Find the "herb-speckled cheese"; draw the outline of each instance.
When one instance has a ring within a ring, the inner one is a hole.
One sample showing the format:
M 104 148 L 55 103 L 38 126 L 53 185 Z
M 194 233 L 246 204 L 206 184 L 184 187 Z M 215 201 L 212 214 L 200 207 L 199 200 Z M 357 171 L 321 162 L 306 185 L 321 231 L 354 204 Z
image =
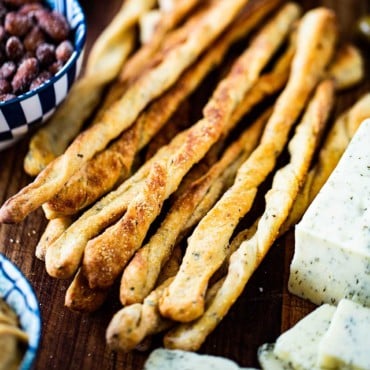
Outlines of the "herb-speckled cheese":
M 324 304 L 313 311 L 302 319 L 290 329 L 279 336 L 277 340 L 273 351 L 276 356 L 287 363 L 291 364 L 294 369 L 301 370 L 309 370 L 320 369 L 317 366 L 319 342 L 328 329 L 332 318 L 337 307 L 328 304 Z
M 337 309 L 333 317 L 328 330 L 321 340 L 318 355 L 318 362 L 320 366 L 330 369 L 345 369 L 370 370 L 370 309 L 352 301 L 344 299 L 339 302 Z
M 262 369 L 263 370 L 291 370 L 293 369 L 288 362 L 286 362 L 279 358 L 274 354 L 274 350 L 275 344 L 273 343 L 266 343 L 264 344 L 258 348 L 258 352 L 257 354 L 259 363 Z
M 361 124 L 335 169 L 296 227 L 295 232 L 295 251 L 290 271 L 289 284 L 289 290 L 296 295 L 308 299 L 316 304 L 327 303 L 337 304 L 341 298 L 349 298 L 365 305 L 370 305 L 370 119 Z
M 180 350 L 172 350 L 160 348 L 155 350 L 151 353 L 144 366 L 144 370 L 196 370 L 256 370 L 251 368 L 241 368 L 234 362 L 228 359 L 219 356 L 201 355 L 196 353 Z

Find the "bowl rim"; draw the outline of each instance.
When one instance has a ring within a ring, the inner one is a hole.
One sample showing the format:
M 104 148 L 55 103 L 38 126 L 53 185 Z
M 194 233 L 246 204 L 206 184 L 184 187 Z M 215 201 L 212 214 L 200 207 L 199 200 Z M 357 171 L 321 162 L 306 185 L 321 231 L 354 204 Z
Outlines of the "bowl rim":
M 40 343 L 41 339 L 42 327 L 42 319 L 40 310 L 39 301 L 36 294 L 34 289 L 30 282 L 18 266 L 12 261 L 2 253 L 0 253 L 0 265 L 2 266 L 5 264 L 12 269 L 17 279 L 21 279 L 24 284 L 27 288 L 28 292 L 35 301 L 36 305 L 32 309 L 37 319 L 36 328 L 34 334 L 35 338 L 33 343 L 28 345 L 21 362 L 19 369 L 22 370 L 27 370 L 31 369 L 34 363 Z M 14 310 L 18 317 L 20 312 L 17 312 L 17 309 L 9 304 L 4 296 L 1 296 L 0 298 L 5 300 L 8 305 Z M 6 271 L 3 269 L 4 275 L 7 275 Z M 13 280 L 13 278 L 9 276 L 9 280 Z
M 78 0 L 70 0 L 75 4 L 81 15 L 81 19 L 77 26 L 75 27 L 74 31 L 79 30 L 80 35 L 77 41 L 78 42 L 74 41 L 74 50 L 71 56 L 68 60 L 58 72 L 45 82 L 36 88 L 30 91 L 28 91 L 11 99 L 4 101 L 0 101 L 0 109 L 15 102 L 21 102 L 33 96 L 46 89 L 50 86 L 54 84 L 72 68 L 77 63 L 80 56 L 83 53 L 86 42 L 87 32 L 86 16 L 83 8 Z M 48 1 L 42 0 L 43 4 Z

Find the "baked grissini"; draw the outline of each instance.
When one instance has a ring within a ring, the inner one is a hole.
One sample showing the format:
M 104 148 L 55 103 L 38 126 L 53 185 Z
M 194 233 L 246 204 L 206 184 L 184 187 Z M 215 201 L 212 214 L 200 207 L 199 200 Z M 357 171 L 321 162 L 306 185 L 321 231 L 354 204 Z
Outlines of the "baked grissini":
M 166 53 L 166 57 L 157 64 L 146 70 L 130 85 L 121 98 L 112 105 L 103 115 L 100 122 L 96 123 L 78 135 L 64 153 L 48 165 L 36 178 L 33 182 L 24 188 L 17 194 L 6 201 L 0 210 L 0 222 L 20 222 L 31 212 L 39 207 L 57 193 L 71 176 L 97 152 L 104 149 L 108 143 L 131 125 L 147 104 L 160 95 L 176 81 L 184 70 L 193 63 L 196 59 L 205 49 L 236 17 L 248 0 L 235 0 L 231 2 L 224 0 L 211 2 L 208 8 L 202 10 L 202 15 L 191 32 L 186 35 L 181 43 L 175 45 Z
M 278 60 L 272 71 L 261 76 L 251 90 L 247 93 L 242 102 L 240 102 L 229 123 L 232 127 L 245 114 L 249 111 L 266 97 L 275 93 L 281 89 L 288 80 L 290 65 L 295 49 L 294 43 L 292 41 L 288 48 Z M 97 225 L 98 223 L 94 217 L 87 217 L 85 221 L 80 226 L 78 222 L 66 234 L 68 237 L 58 244 L 67 246 L 71 244 L 75 243 L 74 252 L 78 249 L 83 251 L 83 243 L 79 243 L 77 249 L 75 241 L 84 234 L 81 230 L 92 232 L 92 225 Z M 72 294 L 76 297 L 80 297 L 78 300 L 80 309 L 86 311 L 88 306 L 90 310 L 98 308 L 98 305 L 92 306 L 90 297 L 86 293 L 96 294 L 94 289 L 87 287 L 86 279 L 83 280 L 79 279 L 79 283 L 71 285 L 69 289 L 70 294 Z M 198 222 L 200 218 L 209 207 L 206 203 L 211 201 L 214 204 L 215 195 L 211 193 L 220 189 L 220 184 L 214 184 L 194 212 L 192 216 L 185 225 L 183 232 L 196 222 Z M 176 191 L 180 195 L 181 191 L 186 192 L 191 183 L 201 176 L 196 168 L 195 177 L 193 171 L 187 175 L 187 178 L 182 181 L 181 188 Z M 97 208 L 107 211 L 109 202 L 104 205 L 98 203 Z M 108 218 L 113 217 L 106 214 L 99 218 Z M 224 181 L 226 179 L 218 178 L 216 182 Z M 88 234 L 84 240 L 88 240 Z M 262 117 L 260 119 L 264 120 L 266 118 Z
M 189 323 L 183 323 L 168 332 L 164 338 L 165 347 L 192 350 L 197 350 L 225 315 L 244 289 L 246 284 L 278 236 L 280 227 L 285 221 L 296 196 L 309 168 L 310 163 L 333 105 L 334 95 L 334 82 L 326 79 L 317 88 L 314 96 L 310 102 L 304 115 L 296 130 L 295 134 L 289 144 L 290 160 L 288 164 L 277 171 L 274 176 L 271 189 L 265 195 L 266 203 L 264 212 L 258 221 L 257 230 L 251 238 L 244 240 L 230 258 L 227 275 L 216 295 L 204 312 L 199 318 Z
M 291 72 L 288 83 L 276 102 L 274 110 L 264 132 L 259 145 L 239 170 L 234 184 L 200 222 L 190 237 L 184 258 L 179 272 L 172 283 L 166 290 L 160 305 L 160 310 L 163 315 L 176 321 L 189 322 L 202 315 L 204 308 L 204 295 L 210 278 L 223 262 L 229 240 L 239 221 L 250 209 L 259 186 L 273 169 L 276 163 L 277 158 L 284 148 L 291 128 L 298 118 L 316 85 L 322 77 L 334 53 L 337 35 L 336 19 L 334 13 L 324 8 L 317 8 L 306 13 L 301 20 L 297 35 L 297 50 L 293 60 Z
M 105 150 L 95 156 L 70 178 L 59 192 L 43 206 L 47 218 L 54 218 L 63 215 L 70 215 L 76 213 L 110 190 L 120 181 L 128 176 L 135 156 L 170 118 L 188 95 L 192 93 L 208 73 L 220 63 L 232 43 L 245 36 L 268 14 L 276 7 L 279 2 L 275 0 L 266 0 L 253 3 L 247 7 L 235 22 L 200 58 L 195 64 L 188 68 L 175 84 L 161 96 L 147 107 L 139 116 L 135 122 L 128 130 L 124 131 L 120 137 Z M 89 181 L 90 177 L 95 181 Z
M 79 132 L 83 124 L 100 102 L 103 90 L 106 85 L 119 75 L 121 68 L 134 48 L 135 36 L 134 27 L 142 14 L 148 11 L 154 4 L 154 0 L 130 0 L 124 2 L 116 15 L 93 44 L 87 63 L 84 74 L 72 88 L 69 95 L 52 117 L 46 126 L 37 131 L 31 139 L 28 152 L 24 161 L 24 169 L 30 175 L 35 176 L 42 170 L 56 157 L 62 154 L 69 144 Z
M 236 167 L 252 151 L 257 144 L 269 114 L 264 114 L 242 134 L 240 138 L 228 147 L 219 161 L 212 166 L 208 172 L 188 186 L 184 193 L 176 199 L 159 227 L 150 239 L 147 244 L 138 250 L 130 262 L 125 268 L 121 279 L 120 294 L 120 302 L 124 305 L 142 302 L 154 287 L 162 267 L 172 253 L 172 248 L 178 241 L 183 230 L 191 227 L 195 221 L 189 222 L 197 208 L 201 208 L 198 212 L 203 216 L 217 199 L 224 186 L 225 181 L 223 175 L 233 178 L 236 172 Z M 211 191 L 211 200 L 205 205 L 204 200 Z M 230 174 L 227 168 L 231 168 Z M 217 189 L 212 192 L 213 187 Z
M 219 138 L 228 124 L 231 116 L 247 91 L 249 91 L 258 78 L 262 70 L 286 38 L 290 31 L 292 23 L 297 19 L 300 13 L 299 7 L 293 3 L 289 3 L 282 8 L 257 34 L 247 49 L 236 61 L 227 77 L 221 81 L 204 109 L 207 115 L 190 128 L 183 145 L 169 157 L 165 165 L 167 176 L 165 188 L 165 200 L 178 188 L 182 179 L 194 164 L 199 161 Z M 117 222 L 108 228 L 101 234 L 87 243 L 83 257 L 83 271 L 88 280 L 91 287 L 104 287 L 112 285 L 123 269 L 128 260 L 137 249 L 141 247 L 141 243 L 136 244 L 126 243 L 131 237 L 125 231 L 128 224 L 137 226 L 129 231 L 141 235 L 145 222 L 133 222 L 127 213 Z M 154 217 L 154 213 L 150 213 L 150 217 Z M 107 267 L 107 260 L 111 264 Z M 140 238 L 136 238 L 139 243 Z
M 267 96 L 275 93 L 280 90 L 288 79 L 290 65 L 294 50 L 294 44 L 290 44 L 287 51 L 280 57 L 272 71 L 266 74 L 261 76 L 253 87 L 247 94 L 234 113 L 229 124 L 234 124 L 253 107 L 260 102 Z M 66 238 L 62 238 L 62 242 L 58 246 L 64 248 L 72 245 L 73 252 L 79 251 L 83 251 L 83 240 L 87 241 L 91 232 L 95 233 L 99 232 L 93 226 L 99 225 L 101 221 L 97 221 L 93 212 L 87 212 L 88 217 L 78 222 L 65 234 Z M 74 281 L 68 289 L 68 294 L 74 296 L 74 309 L 84 311 L 97 309 L 100 303 L 93 305 L 90 295 L 100 294 L 101 289 L 91 289 L 88 285 L 86 279 L 81 279 L 78 275 L 76 284 Z M 194 212 L 192 216 L 185 225 L 183 232 L 196 222 L 198 222 L 201 215 L 204 215 L 205 210 L 209 209 L 209 202 L 214 203 L 215 196 L 214 192 L 219 192 L 220 188 L 219 182 L 226 180 L 222 177 L 216 180 L 219 184 L 214 184 Z M 197 168 L 194 175 L 194 171 L 187 174 L 187 178 L 182 181 L 181 188 L 177 190 L 177 193 L 186 192 L 191 183 L 205 172 L 202 168 L 200 173 Z M 112 201 L 101 202 L 96 205 L 96 209 L 107 211 Z M 113 217 L 112 213 L 105 213 L 98 219 L 109 219 Z M 77 244 L 76 240 L 85 234 L 84 239 Z M 136 173 L 132 178 L 139 177 Z M 262 117 L 260 119 L 264 120 L 266 118 Z M 221 188 L 226 188 L 223 184 Z M 126 201 L 121 201 L 120 205 Z M 177 139 L 181 138 L 181 134 Z M 72 300 L 67 301 L 72 303 Z M 213 163 L 214 159 L 210 161 Z

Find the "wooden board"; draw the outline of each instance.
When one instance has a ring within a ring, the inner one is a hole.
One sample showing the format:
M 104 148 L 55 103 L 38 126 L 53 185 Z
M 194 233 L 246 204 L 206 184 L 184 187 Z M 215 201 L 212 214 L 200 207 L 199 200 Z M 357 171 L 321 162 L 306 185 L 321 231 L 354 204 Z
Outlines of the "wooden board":
M 39 209 L 19 225 L 0 225 L 0 251 L 18 265 L 33 285 L 39 300 L 42 316 L 42 338 L 35 369 L 75 369 L 104 370 L 115 369 L 136 370 L 141 369 L 148 353 L 133 352 L 125 355 L 112 353 L 105 345 L 105 330 L 112 316 L 119 308 L 118 300 L 113 297 L 95 314 L 83 315 L 69 311 L 64 306 L 64 295 L 70 281 L 60 281 L 50 278 L 45 271 L 44 264 L 34 257 L 34 248 L 46 224 L 42 213 Z M 199 352 L 228 357 L 243 366 L 258 366 L 256 352 L 258 346 L 265 342 L 273 341 L 280 333 L 288 328 L 312 309 L 312 305 L 289 294 L 286 289 L 287 278 L 294 245 L 293 234 L 290 233 L 275 244 L 228 315 L 206 341 Z M 3 202 L 32 180 L 23 172 L 23 159 L 26 153 L 29 137 L 13 147 L 0 153 L 0 202 Z M 355 20 L 362 14 L 370 12 L 370 2 L 365 0 L 301 1 L 305 9 L 323 5 L 333 8 L 337 12 L 341 26 L 342 38 L 350 41 Z M 100 1 L 90 1 L 86 0 L 81 2 L 85 9 L 88 20 L 88 49 L 93 41 L 121 4 L 120 0 Z M 370 55 L 367 51 L 367 79 L 361 86 L 341 94 L 335 109 L 336 113 L 343 111 L 363 93 L 370 90 Z M 162 343 L 159 338 L 153 345 L 158 346 Z

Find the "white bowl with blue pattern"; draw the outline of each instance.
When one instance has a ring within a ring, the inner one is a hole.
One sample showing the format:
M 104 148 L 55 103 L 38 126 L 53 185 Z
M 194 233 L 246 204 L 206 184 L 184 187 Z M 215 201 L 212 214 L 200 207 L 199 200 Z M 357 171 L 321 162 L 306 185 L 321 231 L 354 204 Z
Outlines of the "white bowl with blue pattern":
M 46 0 L 45 4 L 51 8 L 56 10 L 65 15 L 70 25 L 72 31 L 74 44 L 74 50 L 73 54 L 65 65 L 49 80 L 34 90 L 25 93 L 5 102 L 0 102 L 0 150 L 7 148 L 15 143 L 29 132 L 34 130 L 42 124 L 52 115 L 59 104 L 64 100 L 80 72 L 83 60 L 83 54 L 86 38 L 86 19 L 82 8 L 77 0 Z
M 0 254 L 0 296 L 15 312 L 18 316 L 21 328 L 28 334 L 29 342 L 27 350 L 23 358 L 20 368 L 20 370 L 27 370 L 32 369 L 32 365 L 36 356 L 41 336 L 41 318 L 38 301 L 34 291 L 29 282 L 18 268 L 8 259 L 4 255 Z

